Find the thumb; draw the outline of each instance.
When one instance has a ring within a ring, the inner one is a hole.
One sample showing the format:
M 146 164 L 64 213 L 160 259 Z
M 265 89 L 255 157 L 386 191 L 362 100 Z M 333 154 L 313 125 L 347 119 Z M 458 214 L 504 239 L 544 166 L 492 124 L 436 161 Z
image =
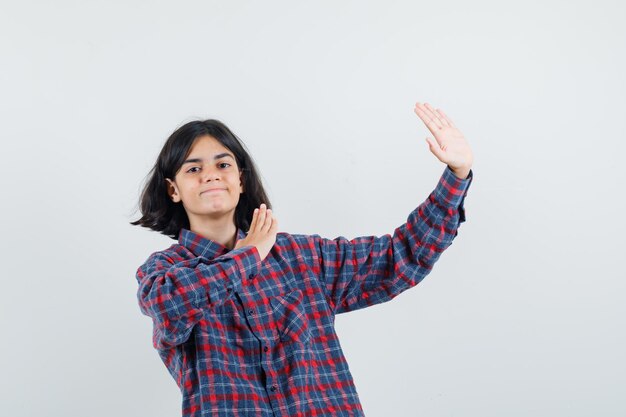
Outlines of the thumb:
M 430 151 L 439 159 L 441 160 L 442 156 L 442 151 L 440 147 L 436 144 L 432 138 L 426 137 L 426 142 L 428 143 Z

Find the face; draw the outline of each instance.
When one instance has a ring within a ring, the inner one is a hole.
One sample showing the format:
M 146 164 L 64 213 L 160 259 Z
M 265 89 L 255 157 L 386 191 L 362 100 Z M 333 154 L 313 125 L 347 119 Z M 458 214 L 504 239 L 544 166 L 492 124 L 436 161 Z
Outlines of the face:
M 182 166 L 176 174 L 174 179 L 165 179 L 168 183 L 168 193 L 174 202 L 182 202 L 192 226 L 196 224 L 201 224 L 203 219 L 234 221 L 234 213 L 241 194 L 244 190 L 240 172 L 232 151 L 225 147 L 213 137 L 207 135 L 196 138 L 190 152 Z

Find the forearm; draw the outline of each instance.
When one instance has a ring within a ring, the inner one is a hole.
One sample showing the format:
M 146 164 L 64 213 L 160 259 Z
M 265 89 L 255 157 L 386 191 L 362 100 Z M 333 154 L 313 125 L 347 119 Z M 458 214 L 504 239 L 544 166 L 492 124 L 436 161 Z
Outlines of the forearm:
M 198 257 L 174 263 L 168 254 L 160 252 L 153 253 L 144 264 L 138 268 L 136 275 L 139 285 L 137 293 L 140 308 L 142 313 L 152 318 L 154 322 L 154 348 L 159 349 L 172 347 L 186 341 L 194 325 L 203 315 L 203 310 L 214 307 L 225 302 L 229 297 L 228 293 L 241 287 L 242 281 L 258 272 L 261 262 L 258 250 L 255 246 L 244 246 L 212 259 Z

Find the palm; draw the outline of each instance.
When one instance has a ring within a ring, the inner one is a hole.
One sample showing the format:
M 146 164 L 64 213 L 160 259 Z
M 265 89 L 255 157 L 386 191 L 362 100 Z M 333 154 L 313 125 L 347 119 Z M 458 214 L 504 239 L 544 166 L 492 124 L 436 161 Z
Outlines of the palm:
M 439 109 L 435 109 L 427 103 L 423 104 L 417 102 L 414 111 L 426 125 L 435 138 L 436 142 L 429 140 L 431 150 L 436 157 L 442 162 L 447 164 L 453 169 L 465 169 L 472 166 L 473 158 L 472 152 L 464 136 L 454 124 L 450 118 Z

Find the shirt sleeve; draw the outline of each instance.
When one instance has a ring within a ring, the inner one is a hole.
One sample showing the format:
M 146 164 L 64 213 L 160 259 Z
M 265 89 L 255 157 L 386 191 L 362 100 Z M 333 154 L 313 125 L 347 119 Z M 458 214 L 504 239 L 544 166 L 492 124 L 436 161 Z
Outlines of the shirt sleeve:
M 201 319 L 204 309 L 221 304 L 226 300 L 230 289 L 241 289 L 241 281 L 256 274 L 260 269 L 261 260 L 257 248 L 253 246 L 246 246 L 232 250 L 225 254 L 210 260 L 203 257 L 199 257 L 174 263 L 166 252 L 156 252 L 150 255 L 144 264 L 137 269 L 136 276 L 139 286 L 137 293 L 138 302 L 142 313 L 152 318 L 154 326 L 153 345 L 156 349 L 170 348 L 184 342 L 188 339 L 194 325 Z
M 465 221 L 464 200 L 474 175 L 471 170 L 465 179 L 457 178 L 447 165 L 445 170 L 436 186 L 427 199 L 409 214 L 406 223 L 396 228 L 393 235 L 359 237 L 349 240 L 342 236 L 331 240 L 313 234 L 313 261 L 326 292 L 327 298 L 335 314 L 348 312 L 388 301 L 404 291 L 418 284 L 431 270 L 443 251 L 449 246 L 457 235 L 460 224 Z

